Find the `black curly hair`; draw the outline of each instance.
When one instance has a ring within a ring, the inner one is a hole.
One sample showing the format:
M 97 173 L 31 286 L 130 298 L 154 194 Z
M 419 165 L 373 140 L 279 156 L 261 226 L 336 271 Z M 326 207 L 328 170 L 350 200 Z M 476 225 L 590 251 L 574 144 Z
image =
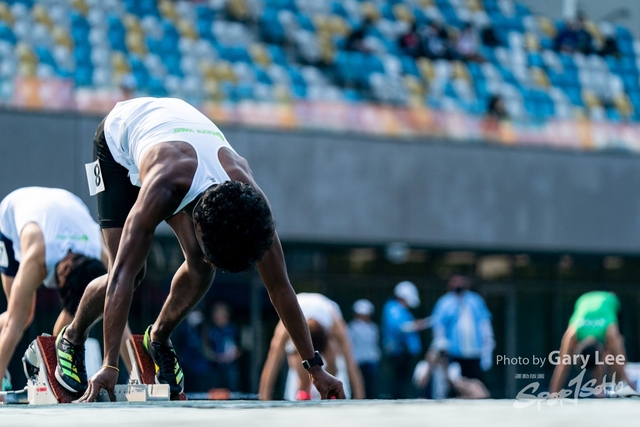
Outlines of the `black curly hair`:
M 265 199 L 250 185 L 236 181 L 227 181 L 221 184 L 213 186 L 206 190 L 194 210 L 194 220 L 200 225 L 205 255 L 208 261 L 216 267 L 224 271 L 239 272 L 251 269 L 257 261 L 260 261 L 273 242 L 275 228 L 270 208 Z
M 67 256 L 56 265 L 56 278 L 58 285 L 58 293 L 64 310 L 73 315 L 75 315 L 81 299 L 88 284 L 97 277 L 107 274 L 107 270 L 100 260 L 75 253 L 69 252 Z

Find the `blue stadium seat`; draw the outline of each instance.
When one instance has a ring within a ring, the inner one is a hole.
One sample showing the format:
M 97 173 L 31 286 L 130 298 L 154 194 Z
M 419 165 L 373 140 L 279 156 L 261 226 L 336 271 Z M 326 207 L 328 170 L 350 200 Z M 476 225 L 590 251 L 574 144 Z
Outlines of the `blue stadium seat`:
M 627 74 L 638 74 L 638 70 L 635 58 L 625 57 L 624 57 L 620 59 L 620 69 L 622 73 Z
M 39 63 L 51 66 L 55 69 L 58 67 L 55 60 L 49 49 L 44 46 L 36 46 L 34 50 L 39 59 Z M 90 60 L 89 63 L 90 65 Z
M 180 77 L 184 75 L 180 65 L 180 57 L 178 53 L 175 52 L 166 54 L 163 58 L 163 62 L 166 67 L 169 74 Z
M 168 94 L 166 89 L 163 83 L 160 79 L 153 77 L 149 77 L 148 82 L 147 89 L 150 95 L 156 97 L 164 97 Z
M 286 55 L 283 48 L 277 45 L 268 45 L 268 50 L 271 56 L 272 60 L 275 64 L 286 66 L 288 63 Z
M 584 105 L 583 103 L 581 91 L 578 87 L 574 86 L 570 86 L 565 89 L 565 92 L 571 103 L 576 106 L 580 106 Z
M 354 89 L 345 89 L 343 93 L 345 100 L 349 102 L 360 102 L 364 99 L 363 98 L 362 94 L 358 91 Z
M 253 87 L 251 84 L 244 82 L 240 82 L 235 88 L 235 93 L 238 100 L 251 100 L 253 97 Z
M 613 122 L 619 122 L 623 119 L 622 118 L 619 112 L 615 108 L 610 107 L 606 108 L 606 113 L 607 119 Z
M 300 27 L 301 28 L 308 31 L 315 32 L 315 28 L 313 23 L 309 16 L 306 16 L 308 15 L 302 13 L 298 13 L 297 15 L 298 23 Z
M 490 94 L 487 87 L 486 81 L 482 80 L 475 80 L 474 85 L 475 90 L 477 98 L 487 98 L 491 95 Z
M 91 59 L 91 48 L 89 44 L 85 41 L 86 42 L 80 44 L 76 44 L 73 54 L 77 67 L 81 67 L 83 66 L 87 67 L 92 66 Z
M 334 66 L 336 77 L 339 83 L 346 85 L 354 84 L 362 82 L 366 77 L 362 77 L 366 71 L 364 67 L 365 60 L 364 55 L 358 52 L 348 52 L 340 51 L 336 56 L 336 60 Z
M 279 44 L 283 44 L 285 40 L 285 33 L 283 28 L 278 19 L 278 14 L 276 10 L 272 9 L 266 9 L 261 18 L 259 24 L 260 30 L 262 35 L 267 42 Z
M 381 10 L 381 14 L 383 18 L 391 21 L 395 21 L 395 17 L 393 13 L 393 9 L 391 4 L 387 2 L 382 6 Z
M 403 73 L 410 75 L 417 76 L 415 77 L 420 77 L 420 72 L 413 57 L 405 56 L 400 56 L 400 59 L 402 66 Z
M 245 47 L 236 46 L 232 47 L 227 47 L 220 45 L 218 49 L 219 55 L 221 59 L 234 63 L 239 62 L 251 63 L 252 61 L 251 57 L 249 53 Z
M 304 78 L 300 72 L 295 68 L 288 65 L 287 70 L 291 80 L 292 85 L 297 86 L 305 86 L 306 88 L 306 82 Z
M 2 22 L 0 22 L 0 40 L 3 40 L 11 43 L 14 44 L 16 43 L 17 39 L 15 35 L 11 29 L 6 23 Z
M 125 41 L 126 35 L 126 31 L 123 24 L 120 19 L 120 18 L 114 15 L 109 15 L 108 20 L 108 30 L 107 35 L 112 49 L 119 51 L 127 52 L 127 49 Z
M 333 1 L 332 6 L 332 13 L 342 17 L 345 18 L 349 18 L 349 15 L 347 11 L 340 1 Z
M 205 21 L 211 24 L 216 17 L 216 11 L 206 5 L 200 4 L 196 6 L 196 16 L 198 21 Z
M 303 99 L 306 98 L 307 93 L 307 89 L 306 85 L 302 85 L 294 84 L 292 87 L 292 93 L 295 98 Z
M 531 13 L 528 7 L 520 3 L 516 3 L 515 6 L 516 15 L 520 18 L 522 18 L 531 14 Z
M 538 53 L 530 53 L 528 56 L 528 62 L 530 66 L 536 67 L 545 68 L 545 65 L 543 57 Z
M 297 8 L 293 0 L 265 0 L 264 3 L 266 7 L 278 10 L 284 10 L 297 11 Z
M 89 66 L 82 64 L 84 65 L 77 66 L 74 75 L 75 83 L 77 87 L 91 86 L 93 81 L 93 67 Z
M 265 71 L 260 67 L 254 67 L 254 71 L 256 76 L 256 80 L 257 82 L 265 84 L 270 85 L 273 83 L 271 79 Z
M 622 79 L 624 84 L 625 89 L 628 91 L 634 91 L 640 89 L 640 85 L 639 81 L 638 76 L 637 74 L 630 73 L 622 75 Z
M 71 28 L 70 32 L 72 37 L 76 43 L 79 41 L 87 41 L 89 36 L 90 26 L 88 22 L 82 15 L 77 12 L 72 10 L 70 14 L 70 18 Z

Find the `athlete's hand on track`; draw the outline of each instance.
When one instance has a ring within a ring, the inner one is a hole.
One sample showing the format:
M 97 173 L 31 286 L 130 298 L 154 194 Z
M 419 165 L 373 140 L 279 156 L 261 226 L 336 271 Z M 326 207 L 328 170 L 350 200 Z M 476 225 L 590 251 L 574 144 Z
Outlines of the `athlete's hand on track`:
M 85 394 L 73 403 L 79 403 L 94 402 L 98 395 L 101 389 L 105 389 L 107 392 L 111 401 L 115 403 L 116 399 L 114 389 L 118 379 L 118 371 L 109 367 L 102 367 L 99 371 L 88 380 L 88 387 Z
M 323 370 L 319 365 L 310 369 L 309 372 L 313 383 L 320 395 L 321 399 L 346 399 L 342 383 L 337 379 Z

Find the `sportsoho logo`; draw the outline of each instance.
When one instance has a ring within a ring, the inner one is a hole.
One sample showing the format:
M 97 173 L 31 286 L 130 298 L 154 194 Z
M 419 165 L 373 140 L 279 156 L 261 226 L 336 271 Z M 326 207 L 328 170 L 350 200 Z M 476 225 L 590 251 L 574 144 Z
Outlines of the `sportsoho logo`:
M 577 404 L 579 398 L 585 398 L 618 392 L 624 386 L 623 382 L 616 383 L 615 372 L 612 376 L 611 381 L 607 381 L 606 374 L 600 383 L 594 378 L 585 383 L 584 379 L 588 366 L 597 366 L 608 367 L 625 364 L 625 359 L 623 355 L 614 356 L 610 354 L 603 357 L 596 351 L 594 361 L 590 360 L 591 355 L 570 355 L 566 354 L 561 356 L 559 351 L 553 351 L 546 357 L 531 356 L 531 358 L 525 357 L 510 358 L 503 355 L 496 355 L 496 365 L 513 366 L 543 367 L 547 362 L 552 365 L 566 365 L 575 366 L 581 369 L 580 373 L 568 382 L 567 387 L 557 392 L 540 391 L 540 382 L 531 382 L 519 391 L 514 402 L 514 407 L 520 409 L 532 406 L 537 404 L 539 411 L 543 403 L 550 407 L 558 404 L 562 406 L 566 403 Z M 531 375 L 526 377 L 534 378 L 537 376 Z M 543 376 L 538 374 L 537 379 Z

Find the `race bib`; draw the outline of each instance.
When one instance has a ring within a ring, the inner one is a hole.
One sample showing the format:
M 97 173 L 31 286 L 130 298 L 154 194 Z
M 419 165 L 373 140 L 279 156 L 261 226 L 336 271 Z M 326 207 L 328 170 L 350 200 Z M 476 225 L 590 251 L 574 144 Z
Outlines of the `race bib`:
M 105 187 L 101 169 L 98 158 L 96 161 L 91 163 L 85 164 L 89 188 L 90 195 L 93 196 L 101 192 L 105 191 Z
M 5 268 L 9 266 L 9 261 L 6 249 L 5 244 L 4 242 L 0 241 L 0 267 Z

